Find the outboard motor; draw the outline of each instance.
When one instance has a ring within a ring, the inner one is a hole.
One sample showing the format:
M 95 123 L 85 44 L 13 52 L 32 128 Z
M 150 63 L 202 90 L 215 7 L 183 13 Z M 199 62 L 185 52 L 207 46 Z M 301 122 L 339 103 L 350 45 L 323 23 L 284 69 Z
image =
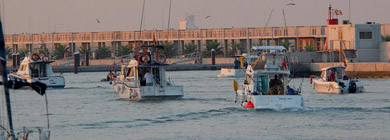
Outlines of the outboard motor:
M 355 81 L 351 81 L 349 84 L 349 88 L 348 89 L 349 93 L 356 93 L 357 89 L 357 86 Z

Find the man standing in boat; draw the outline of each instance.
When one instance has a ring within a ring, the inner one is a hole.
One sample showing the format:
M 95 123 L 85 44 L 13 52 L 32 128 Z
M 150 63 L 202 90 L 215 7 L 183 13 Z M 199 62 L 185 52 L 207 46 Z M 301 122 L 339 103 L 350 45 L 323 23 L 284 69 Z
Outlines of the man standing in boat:
M 152 86 L 153 84 L 153 80 L 152 82 L 153 76 L 149 71 L 150 70 L 146 70 L 146 72 L 144 76 L 144 78 L 146 81 L 146 86 Z
M 234 69 L 238 69 L 240 64 L 240 60 L 239 62 L 235 57 L 234 64 Z

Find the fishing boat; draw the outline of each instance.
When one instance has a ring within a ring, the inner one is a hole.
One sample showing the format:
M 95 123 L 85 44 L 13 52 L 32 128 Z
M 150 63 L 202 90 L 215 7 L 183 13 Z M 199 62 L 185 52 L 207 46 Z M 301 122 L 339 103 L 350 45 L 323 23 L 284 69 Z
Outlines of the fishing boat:
M 244 77 L 246 69 L 244 68 L 247 66 L 243 65 L 246 63 L 243 61 L 246 61 L 244 56 L 232 56 L 235 58 L 234 65 L 235 65 L 232 69 L 231 67 L 225 68 L 221 68 L 220 74 L 218 76 L 219 78 L 228 77 Z M 248 64 L 247 61 L 246 64 Z
M 357 79 L 352 78 L 345 75 L 345 71 L 346 67 L 344 66 L 332 66 L 321 69 L 321 76 L 313 76 L 315 75 L 310 76 L 310 83 L 316 91 L 317 93 L 334 94 L 357 93 L 360 93 L 365 92 L 364 86 L 362 82 L 361 82 Z
M 51 63 L 55 61 L 48 60 L 50 59 L 47 55 L 43 55 L 42 57 L 35 53 L 34 53 L 29 56 L 25 57 L 16 73 L 11 73 L 9 74 L 9 78 L 13 81 L 24 81 L 30 83 L 36 82 L 40 82 L 46 84 L 48 88 L 49 87 L 54 88 L 64 88 L 65 86 L 65 79 L 62 75 L 53 73 Z
M 290 72 L 286 63 L 285 47 L 281 46 L 255 46 L 251 49 L 258 51 L 258 57 L 252 65 L 248 65 L 246 70 L 244 83 L 240 89 L 238 89 L 238 84 L 234 79 L 233 83 L 233 87 L 236 94 L 236 101 L 240 102 L 242 107 L 246 108 L 263 109 L 273 109 L 277 110 L 282 109 L 300 109 L 304 107 L 304 102 L 302 96 L 300 95 L 302 83 L 298 89 L 291 88 L 294 86 L 288 84 L 290 80 L 289 78 Z M 256 67 L 256 64 L 261 61 L 262 58 L 264 58 L 265 64 L 263 69 L 259 69 L 255 71 L 253 68 Z
M 28 140 L 30 135 L 34 132 L 38 132 L 40 140 L 50 140 L 50 135 L 48 110 L 48 106 L 47 97 L 45 93 L 46 89 L 46 84 L 39 82 L 40 81 L 28 83 L 25 81 L 16 81 L 18 80 L 13 81 L 8 78 L 6 63 L 5 47 L 3 31 L 2 23 L 0 17 L 0 56 L 1 68 L 0 66 L 1 74 L 1 80 L 0 85 L 3 85 L 3 90 L 1 90 L 4 98 L 0 101 L 4 101 L 4 107 L 1 107 L 1 109 L 5 109 L 4 114 L 6 117 L 5 121 L 0 122 L 0 140 Z M 31 88 L 41 95 L 45 95 L 46 103 L 47 122 L 48 121 L 47 125 L 47 129 L 35 128 L 29 129 L 31 128 L 24 128 L 20 131 L 15 131 L 13 124 L 13 119 L 11 105 L 11 101 L 10 97 L 9 88 L 18 89 L 22 87 L 27 87 L 31 87 Z
M 120 73 L 116 77 L 113 83 L 114 90 L 118 93 L 121 99 L 132 100 L 148 100 L 171 99 L 177 99 L 183 97 L 183 85 L 175 85 L 171 80 L 166 78 L 166 68 L 170 65 L 166 64 L 166 56 L 158 52 L 165 47 L 161 46 L 153 46 L 145 46 L 141 47 L 143 51 L 135 57 L 131 57 L 127 64 L 122 64 Z

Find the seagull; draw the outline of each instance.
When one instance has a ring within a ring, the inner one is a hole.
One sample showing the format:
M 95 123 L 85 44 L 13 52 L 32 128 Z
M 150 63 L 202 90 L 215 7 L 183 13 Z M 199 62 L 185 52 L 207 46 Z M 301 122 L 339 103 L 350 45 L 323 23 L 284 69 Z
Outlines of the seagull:
M 295 6 L 295 3 L 288 3 L 287 6 Z
M 96 19 L 97 23 L 100 23 L 100 20 L 98 19 Z
M 206 16 L 205 19 L 207 19 L 211 17 L 212 16 Z

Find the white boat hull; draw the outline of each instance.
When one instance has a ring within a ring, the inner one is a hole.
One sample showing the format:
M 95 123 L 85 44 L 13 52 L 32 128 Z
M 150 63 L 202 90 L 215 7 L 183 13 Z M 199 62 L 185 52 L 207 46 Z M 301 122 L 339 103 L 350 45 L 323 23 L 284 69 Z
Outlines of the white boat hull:
M 162 88 L 159 86 L 146 86 L 136 87 L 126 86 L 125 84 L 115 83 L 114 85 L 114 89 L 116 93 L 118 93 L 121 99 L 130 100 L 138 100 L 136 101 L 143 100 L 151 100 L 170 99 L 175 99 L 182 98 L 183 96 L 183 86 L 166 86 Z
M 25 77 L 14 74 L 10 74 L 9 76 L 10 80 L 15 80 L 24 81 L 28 83 L 36 82 L 40 82 L 46 84 L 47 87 L 50 88 L 64 88 L 65 86 L 65 78 L 62 76 L 55 76 L 47 77 L 33 78 Z
M 247 69 L 242 69 L 226 68 L 221 68 L 221 73 L 217 76 L 220 77 L 244 77 L 246 70 Z
M 344 82 L 346 86 L 344 87 L 340 86 L 337 82 L 331 82 L 315 79 L 313 81 L 313 87 L 316 91 L 317 93 L 332 94 L 338 94 L 355 93 L 361 93 L 365 92 L 363 84 L 360 82 L 356 82 L 356 89 L 354 92 L 350 92 L 349 88 L 349 81 L 343 81 L 343 84 Z
M 246 103 L 245 101 L 242 106 L 246 108 L 246 104 L 250 101 L 254 105 L 254 109 L 271 109 L 275 110 L 286 109 L 301 109 L 304 107 L 304 103 L 303 99 L 301 95 L 248 95 L 246 99 Z

